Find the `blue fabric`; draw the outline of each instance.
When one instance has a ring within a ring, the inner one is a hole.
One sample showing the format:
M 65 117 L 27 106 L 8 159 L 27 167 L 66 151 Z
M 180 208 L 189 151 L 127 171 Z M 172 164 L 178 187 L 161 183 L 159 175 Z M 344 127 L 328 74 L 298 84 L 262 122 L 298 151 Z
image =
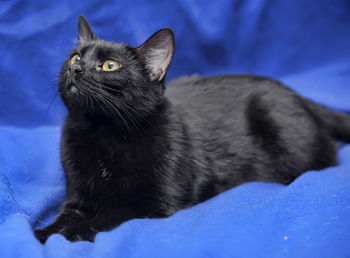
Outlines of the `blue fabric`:
M 271 1 L 259 0 L 230 0 L 126 1 L 22 1 L 14 0 L 0 3 L 0 135 L 0 257 L 7 257 L 350 257 L 350 145 L 344 145 L 339 152 L 340 165 L 320 172 L 308 172 L 288 186 L 258 182 L 244 184 L 194 207 L 180 212 L 167 219 L 143 220 L 131 220 L 113 231 L 98 234 L 95 243 L 80 242 L 70 243 L 59 235 L 53 235 L 43 247 L 34 237 L 31 228 L 44 226 L 51 222 L 64 198 L 64 178 L 59 159 L 59 139 L 66 110 L 59 98 L 50 103 L 56 92 L 57 78 L 61 63 L 75 43 L 77 36 L 77 18 L 79 14 L 85 14 L 99 38 L 139 45 L 161 27 L 172 27 L 176 36 L 176 51 L 168 76 L 169 80 L 185 75 L 196 73 L 204 75 L 244 72 L 269 76 L 279 79 L 305 96 L 338 110 L 350 111 L 350 30 L 350 3 L 346 0 Z

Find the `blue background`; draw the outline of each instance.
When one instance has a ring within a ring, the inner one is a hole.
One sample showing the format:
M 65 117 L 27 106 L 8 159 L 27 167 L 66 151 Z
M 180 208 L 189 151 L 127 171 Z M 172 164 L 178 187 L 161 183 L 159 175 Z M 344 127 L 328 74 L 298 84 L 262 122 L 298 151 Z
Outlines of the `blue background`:
M 41 227 L 52 221 L 64 197 L 64 178 L 59 159 L 59 138 L 66 110 L 58 96 L 50 103 L 57 92 L 57 80 L 61 64 L 77 40 L 77 20 L 79 13 L 86 16 L 98 37 L 107 40 L 139 45 L 160 28 L 169 27 L 174 30 L 176 37 L 175 55 L 168 74 L 168 80 L 191 74 L 210 75 L 226 73 L 253 73 L 272 77 L 280 80 L 301 94 L 334 109 L 350 112 L 350 58 L 350 2 L 345 0 L 301 0 L 295 1 L 235 0 L 121 1 L 98 1 L 0 1 L 0 8 L 0 250 L 1 257 L 204 257 L 350 257 L 350 145 L 344 145 L 339 152 L 340 165 L 320 172 L 307 172 L 289 186 L 264 183 L 248 183 L 235 188 L 190 209 L 179 212 L 170 218 L 154 220 L 132 220 L 110 232 L 98 234 L 95 243 L 80 242 L 72 244 L 59 235 L 53 235 L 43 247 L 34 237 L 30 227 Z

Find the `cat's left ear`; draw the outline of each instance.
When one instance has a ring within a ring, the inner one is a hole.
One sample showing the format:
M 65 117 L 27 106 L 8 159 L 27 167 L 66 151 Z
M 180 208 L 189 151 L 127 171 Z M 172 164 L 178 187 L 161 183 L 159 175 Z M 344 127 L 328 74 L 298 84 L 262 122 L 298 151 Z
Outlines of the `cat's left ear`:
M 140 56 L 145 59 L 146 65 L 149 70 L 151 80 L 156 80 L 161 81 L 164 77 L 166 73 L 174 54 L 174 46 L 175 42 L 174 38 L 174 34 L 172 30 L 168 28 L 165 28 L 160 30 L 155 33 L 144 43 L 136 49 Z
M 84 16 L 82 15 L 79 16 L 78 25 L 78 42 L 79 44 L 87 42 L 94 40 L 97 40 L 97 38 L 95 34 L 92 30 L 88 22 Z

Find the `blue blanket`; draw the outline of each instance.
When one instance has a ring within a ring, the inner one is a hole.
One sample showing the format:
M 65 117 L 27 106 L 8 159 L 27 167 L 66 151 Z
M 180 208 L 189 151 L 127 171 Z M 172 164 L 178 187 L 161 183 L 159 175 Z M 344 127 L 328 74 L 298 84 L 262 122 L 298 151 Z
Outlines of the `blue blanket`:
M 43 247 L 33 236 L 32 227 L 43 227 L 52 221 L 64 199 L 65 183 L 59 157 L 59 139 L 66 110 L 58 96 L 49 104 L 56 94 L 57 79 L 60 66 L 77 39 L 77 18 L 79 14 L 85 14 L 99 38 L 136 45 L 140 44 L 161 27 L 172 27 L 176 36 L 175 56 L 168 75 L 169 80 L 185 75 L 193 74 L 210 75 L 222 73 L 253 73 L 277 78 L 303 95 L 336 110 L 350 111 L 350 5 L 348 0 L 269 1 L 261 0 L 230 0 L 126 1 L 25 1 L 13 0 L 0 3 L 0 194 L 0 257 L 229 257 L 350 257 L 350 145 L 343 145 L 339 151 L 339 165 L 319 172 L 307 172 L 288 186 L 258 182 L 244 184 L 189 209 L 181 211 L 166 219 L 138 219 L 127 222 L 111 232 L 98 233 L 95 243 L 82 242 L 70 243 L 59 235 L 53 235 Z

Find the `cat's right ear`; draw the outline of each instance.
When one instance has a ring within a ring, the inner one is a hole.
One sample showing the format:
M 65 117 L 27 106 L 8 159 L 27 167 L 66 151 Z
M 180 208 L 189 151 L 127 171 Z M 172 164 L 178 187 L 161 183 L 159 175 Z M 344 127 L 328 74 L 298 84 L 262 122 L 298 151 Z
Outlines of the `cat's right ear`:
M 95 34 L 92 30 L 88 22 L 84 16 L 80 15 L 79 17 L 78 24 L 78 44 L 80 44 L 88 42 L 93 40 L 97 40 L 97 38 Z
M 145 59 L 146 65 L 149 71 L 151 80 L 156 80 L 161 81 L 164 77 L 166 73 L 174 54 L 174 35 L 171 29 L 167 28 L 164 28 L 155 33 L 144 43 L 140 46 L 136 48 L 136 51 Z

